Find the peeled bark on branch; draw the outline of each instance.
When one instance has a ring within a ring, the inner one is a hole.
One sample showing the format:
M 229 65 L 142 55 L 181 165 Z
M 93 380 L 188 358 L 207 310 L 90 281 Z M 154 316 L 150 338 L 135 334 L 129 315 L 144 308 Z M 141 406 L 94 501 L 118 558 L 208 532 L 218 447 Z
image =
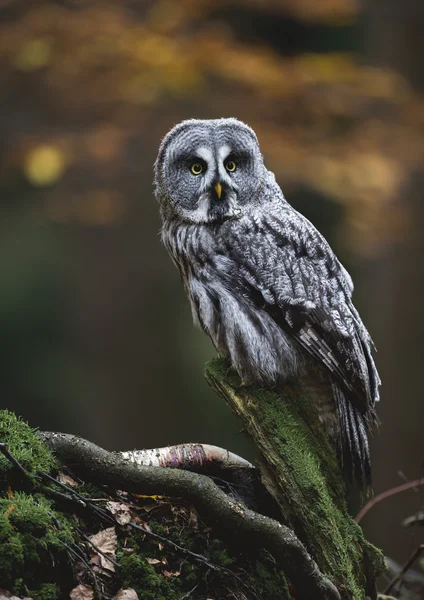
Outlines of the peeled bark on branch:
M 253 465 L 241 457 L 229 451 L 213 445 L 197 443 L 188 443 L 160 448 L 126 451 L 119 453 L 122 457 L 132 462 L 141 466 L 151 466 L 175 468 L 181 468 L 187 470 L 191 470 L 198 473 L 208 473 L 215 469 L 222 473 L 227 471 L 246 470 L 254 469 Z

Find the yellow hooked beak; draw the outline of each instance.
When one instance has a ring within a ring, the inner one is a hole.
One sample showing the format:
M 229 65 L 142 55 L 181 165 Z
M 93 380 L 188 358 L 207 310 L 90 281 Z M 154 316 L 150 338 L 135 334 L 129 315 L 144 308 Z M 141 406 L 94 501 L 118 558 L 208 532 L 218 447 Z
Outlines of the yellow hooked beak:
M 222 185 L 220 183 L 216 183 L 214 186 L 214 188 L 218 197 L 218 199 L 220 199 L 222 194 Z

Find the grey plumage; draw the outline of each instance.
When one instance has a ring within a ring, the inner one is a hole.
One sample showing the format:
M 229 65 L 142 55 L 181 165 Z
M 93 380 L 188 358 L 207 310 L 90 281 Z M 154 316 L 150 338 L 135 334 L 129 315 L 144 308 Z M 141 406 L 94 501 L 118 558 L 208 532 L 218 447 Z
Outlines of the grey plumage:
M 370 484 L 370 461 L 367 434 L 376 421 L 375 403 L 379 398 L 380 381 L 371 353 L 372 341 L 352 302 L 353 282 L 326 241 L 310 222 L 287 202 L 272 173 L 265 168 L 255 132 L 237 119 L 186 120 L 173 128 L 163 139 L 155 165 L 155 191 L 163 221 L 162 240 L 179 271 L 191 305 L 194 320 L 209 336 L 220 354 L 228 357 L 244 382 L 278 386 L 289 379 L 314 370 L 325 372 L 333 390 L 319 409 L 325 427 L 339 451 L 339 458 L 348 478 L 354 478 L 364 491 Z

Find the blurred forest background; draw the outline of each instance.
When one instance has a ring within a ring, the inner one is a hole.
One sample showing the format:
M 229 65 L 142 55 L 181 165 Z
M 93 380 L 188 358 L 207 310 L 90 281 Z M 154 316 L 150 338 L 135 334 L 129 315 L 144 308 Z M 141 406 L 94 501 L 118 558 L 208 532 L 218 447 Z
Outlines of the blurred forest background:
M 289 201 L 323 232 L 354 277 L 356 303 L 378 347 L 377 363 L 383 380 L 380 434 L 373 439 L 374 480 L 376 493 L 422 475 L 424 453 L 422 395 L 424 321 L 420 315 L 424 288 L 423 220 L 424 158 L 424 6 L 420 0 L 375 0 L 361 6 L 354 0 L 56 0 L 0 0 L 0 336 L 0 407 L 14 410 L 36 427 L 77 433 L 110 449 L 151 447 L 197 440 L 223 446 L 252 459 L 253 454 L 234 417 L 203 381 L 203 363 L 216 353 L 205 336 L 192 327 L 190 311 L 179 278 L 159 240 L 159 217 L 152 191 L 152 167 L 160 140 L 172 125 L 185 118 L 239 117 L 256 129 L 268 167 L 273 170 Z M 424 537 L 402 528 L 400 521 L 420 508 L 424 492 L 410 491 L 382 502 L 368 513 L 363 523 L 368 538 L 401 563 Z

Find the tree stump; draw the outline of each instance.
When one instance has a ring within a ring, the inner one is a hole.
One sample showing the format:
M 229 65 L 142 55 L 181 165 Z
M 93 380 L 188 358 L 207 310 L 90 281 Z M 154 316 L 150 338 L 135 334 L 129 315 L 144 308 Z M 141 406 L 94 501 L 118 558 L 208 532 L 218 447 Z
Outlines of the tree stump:
M 259 452 L 259 463 L 263 483 L 278 505 L 281 522 L 291 528 L 303 543 L 322 571 L 336 586 L 343 598 L 361 600 L 365 597 L 376 598 L 376 578 L 384 567 L 381 553 L 365 540 L 361 529 L 347 512 L 344 481 L 334 452 L 326 438 L 313 402 L 306 386 L 299 382 L 285 388 L 282 395 L 269 390 L 249 387 L 240 387 L 240 379 L 230 371 L 228 363 L 223 359 L 214 359 L 207 364 L 205 375 L 209 384 L 229 405 L 242 422 L 246 433 L 253 441 Z

